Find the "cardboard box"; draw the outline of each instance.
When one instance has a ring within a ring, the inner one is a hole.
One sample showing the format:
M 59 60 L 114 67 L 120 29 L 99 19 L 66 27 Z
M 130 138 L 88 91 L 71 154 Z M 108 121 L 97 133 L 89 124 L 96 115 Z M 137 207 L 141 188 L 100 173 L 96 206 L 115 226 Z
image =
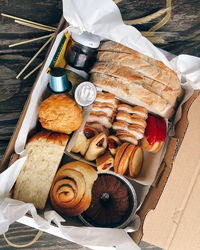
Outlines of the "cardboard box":
M 200 116 L 196 115 L 200 101 L 198 96 L 199 92 L 195 91 L 191 98 L 184 104 L 182 117 L 176 127 L 176 133 L 175 137 L 170 138 L 168 145 L 166 154 L 153 184 L 143 204 L 138 213 L 141 220 L 141 224 L 138 231 L 130 234 L 133 240 L 138 244 L 142 238 L 144 228 L 144 240 L 166 249 L 198 249 L 199 243 L 199 234 L 194 232 L 194 227 L 200 230 L 199 223 L 199 218 L 197 212 L 200 207 L 198 200 L 199 172 L 200 165 L 199 160 L 199 153 L 198 149 L 200 145 L 200 129 L 198 125 L 200 122 Z M 14 146 L 29 103 L 32 92 L 31 92 L 18 123 L 15 131 L 11 139 L 4 157 L 0 170 L 0 173 L 7 168 L 14 152 Z M 56 34 L 63 29 L 66 21 L 62 18 Z M 36 87 L 37 78 L 33 87 Z M 155 211 L 148 212 L 154 208 Z M 49 51 L 54 43 L 52 42 Z M 187 119 L 189 113 L 189 123 Z M 176 158 L 174 163 L 175 156 Z

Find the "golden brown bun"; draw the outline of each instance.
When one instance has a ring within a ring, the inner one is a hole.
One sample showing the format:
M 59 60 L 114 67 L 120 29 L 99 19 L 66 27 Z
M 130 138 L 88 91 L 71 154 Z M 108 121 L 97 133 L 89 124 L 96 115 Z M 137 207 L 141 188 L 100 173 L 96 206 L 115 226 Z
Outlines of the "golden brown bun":
M 91 202 L 91 192 L 94 181 L 97 179 L 97 173 L 92 167 L 87 164 L 77 161 L 73 161 L 75 162 L 70 162 L 62 166 L 58 171 L 53 181 L 50 192 L 50 197 L 52 205 L 57 211 L 68 216 L 76 216 L 80 214 L 88 208 Z
M 52 95 L 42 102 L 40 106 L 38 111 L 40 120 L 42 127 L 52 131 L 70 134 L 75 130 L 76 130 L 81 126 L 82 120 L 82 110 L 71 97 L 65 94 L 61 94 L 63 95 Z
M 15 185 L 13 198 L 19 200 L 29 203 L 34 203 L 35 207 L 42 210 L 45 206 L 48 195 L 53 179 L 58 167 L 64 151 L 66 144 L 68 140 L 68 135 L 62 134 L 52 133 L 48 131 L 43 131 L 38 133 L 29 140 L 26 146 L 26 149 L 28 153 L 28 156 L 26 160 L 18 177 Z
M 106 134 L 107 137 L 109 135 L 109 131 L 108 128 L 104 127 L 101 123 L 97 122 L 87 122 L 86 125 L 87 126 L 91 127 L 95 129 L 100 133 L 102 132 Z

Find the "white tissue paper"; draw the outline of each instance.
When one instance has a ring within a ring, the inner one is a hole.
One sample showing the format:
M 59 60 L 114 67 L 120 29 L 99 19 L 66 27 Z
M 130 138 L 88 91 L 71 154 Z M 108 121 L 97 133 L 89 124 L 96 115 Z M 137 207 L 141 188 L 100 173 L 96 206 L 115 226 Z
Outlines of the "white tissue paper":
M 192 56 L 184 55 L 175 56 L 157 48 L 141 35 L 141 33 L 133 27 L 124 24 L 119 10 L 116 4 L 111 0 L 103 0 L 99 1 L 89 0 L 63 0 L 63 14 L 66 20 L 70 25 L 67 30 L 79 33 L 86 31 L 90 32 L 99 36 L 103 39 L 113 40 L 163 62 L 169 67 L 173 68 L 178 74 L 186 91 L 184 102 L 192 95 L 194 89 L 200 89 L 200 58 Z M 17 221 L 57 236 L 77 243 L 88 247 L 92 249 L 130 249 L 140 249 L 129 236 L 126 232 L 132 232 L 138 229 L 139 225 L 139 219 L 137 215 L 133 219 L 132 223 L 125 229 L 112 229 L 84 227 L 66 226 L 61 224 L 64 220 L 54 211 L 44 211 L 44 216 L 39 216 L 35 208 L 32 204 L 28 204 L 15 200 L 9 198 L 9 194 L 24 163 L 26 156 L 23 156 L 0 175 L 0 234 L 6 232 L 11 224 L 15 221 Z M 32 93 L 30 103 L 17 138 L 15 145 L 15 152 L 20 155 L 24 150 L 28 134 L 31 129 L 35 127 L 38 119 L 37 111 L 42 99 L 42 95 L 46 88 L 48 83 L 48 75 L 46 71 L 51 62 L 65 31 L 63 31 L 58 34 L 35 87 Z M 148 192 L 150 186 L 155 176 L 153 175 L 150 182 L 147 182 L 142 185 L 138 182 L 133 184 L 137 194 L 138 208 L 141 206 Z M 177 113 L 176 122 L 181 116 L 181 108 Z M 163 151 L 160 156 L 159 164 L 162 161 Z M 27 211 L 31 216 L 27 216 Z M 157 169 L 153 172 L 157 173 Z M 53 226 L 51 222 L 55 223 Z

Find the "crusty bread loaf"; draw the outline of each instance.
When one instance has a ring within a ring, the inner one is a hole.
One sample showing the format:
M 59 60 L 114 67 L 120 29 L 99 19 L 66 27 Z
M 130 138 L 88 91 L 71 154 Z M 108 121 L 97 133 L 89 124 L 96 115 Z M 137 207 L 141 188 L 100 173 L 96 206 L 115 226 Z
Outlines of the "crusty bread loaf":
M 181 95 L 181 89 L 180 82 L 175 72 L 160 61 L 154 59 L 136 51 L 129 48 L 113 41 L 106 41 L 101 44 L 99 48 L 100 51 L 106 51 L 104 52 L 100 52 L 98 55 L 98 60 L 100 61 L 109 62 L 113 61 L 117 62 L 121 65 L 130 67 L 143 74 L 143 75 L 160 82 L 167 86 L 173 88 L 171 89 L 177 90 L 178 95 Z M 120 52 L 122 53 L 117 53 Z
M 124 79 L 125 80 L 122 80 L 118 77 L 113 77 L 109 75 L 96 73 L 93 73 L 90 80 L 97 86 L 101 88 L 105 91 L 107 91 L 114 94 L 118 97 L 119 97 L 125 101 L 128 101 L 129 103 L 145 107 L 148 111 L 159 115 L 162 117 L 168 118 L 171 117 L 174 111 L 173 106 L 171 105 L 164 99 L 160 96 L 152 92 L 145 88 L 141 85 L 136 84 L 132 84 Z
M 98 73 L 107 74 L 116 77 L 120 78 L 121 80 L 125 80 L 127 83 L 140 85 L 144 88 L 160 96 L 165 100 L 171 105 L 174 106 L 178 95 L 177 90 L 174 90 L 166 85 L 154 80 L 147 77 L 138 72 L 131 68 L 115 63 L 116 62 L 111 63 L 97 62 L 94 66 L 91 71 L 93 73 L 97 72 Z
M 28 154 L 27 158 L 18 177 L 15 185 L 13 198 L 19 200 L 29 203 L 34 203 L 35 207 L 42 210 L 45 206 L 48 195 L 53 179 L 58 167 L 64 151 L 68 139 L 67 135 L 48 132 L 47 131 L 43 131 L 38 133 L 29 140 L 26 147 Z
M 105 91 L 108 91 L 114 94 L 118 97 L 125 100 L 131 104 L 145 107 L 148 111 L 169 119 L 173 115 L 175 106 L 182 96 L 183 92 L 180 82 L 176 73 L 160 61 L 156 60 L 134 50 L 113 41 L 106 41 L 101 43 L 97 57 L 97 61 L 91 70 L 92 75 L 90 80 L 97 86 L 101 88 Z

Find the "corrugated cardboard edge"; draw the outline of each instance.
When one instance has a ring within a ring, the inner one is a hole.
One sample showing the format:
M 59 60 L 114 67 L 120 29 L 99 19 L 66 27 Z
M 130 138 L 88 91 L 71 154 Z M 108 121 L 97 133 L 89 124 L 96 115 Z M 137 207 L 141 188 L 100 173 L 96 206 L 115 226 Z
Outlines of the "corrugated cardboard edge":
M 188 113 L 190 108 L 192 104 L 199 95 L 200 93 L 199 91 L 194 91 L 194 93 L 189 99 L 183 106 L 182 111 L 182 116 L 181 120 L 177 123 L 175 137 L 170 138 L 167 149 L 166 154 L 157 175 L 156 179 L 154 183 L 150 189 L 149 193 L 146 198 L 143 204 L 138 213 L 138 216 L 139 214 L 141 220 L 141 224 L 139 230 L 136 232 L 131 233 L 130 235 L 134 241 L 135 241 L 138 245 L 141 240 L 143 235 L 143 225 L 145 222 L 145 218 L 149 211 L 155 209 L 158 202 L 161 196 L 168 179 L 173 166 L 173 163 L 177 154 L 179 148 L 183 140 L 188 127 L 189 122 L 188 121 Z
M 56 32 L 52 41 L 49 47 L 44 60 L 42 67 L 41 67 L 39 72 L 34 83 L 31 91 L 25 104 L 22 112 L 20 116 L 16 127 L 11 138 L 6 151 L 0 167 L 0 173 L 4 171 L 7 167 L 11 159 L 11 157 L 14 152 L 14 146 L 21 126 L 27 110 L 29 103 L 30 103 L 31 95 L 35 87 L 39 77 L 42 71 L 47 58 L 52 47 L 56 38 L 57 34 L 63 29 L 66 24 L 64 17 L 62 17 L 60 22 L 57 28 Z

